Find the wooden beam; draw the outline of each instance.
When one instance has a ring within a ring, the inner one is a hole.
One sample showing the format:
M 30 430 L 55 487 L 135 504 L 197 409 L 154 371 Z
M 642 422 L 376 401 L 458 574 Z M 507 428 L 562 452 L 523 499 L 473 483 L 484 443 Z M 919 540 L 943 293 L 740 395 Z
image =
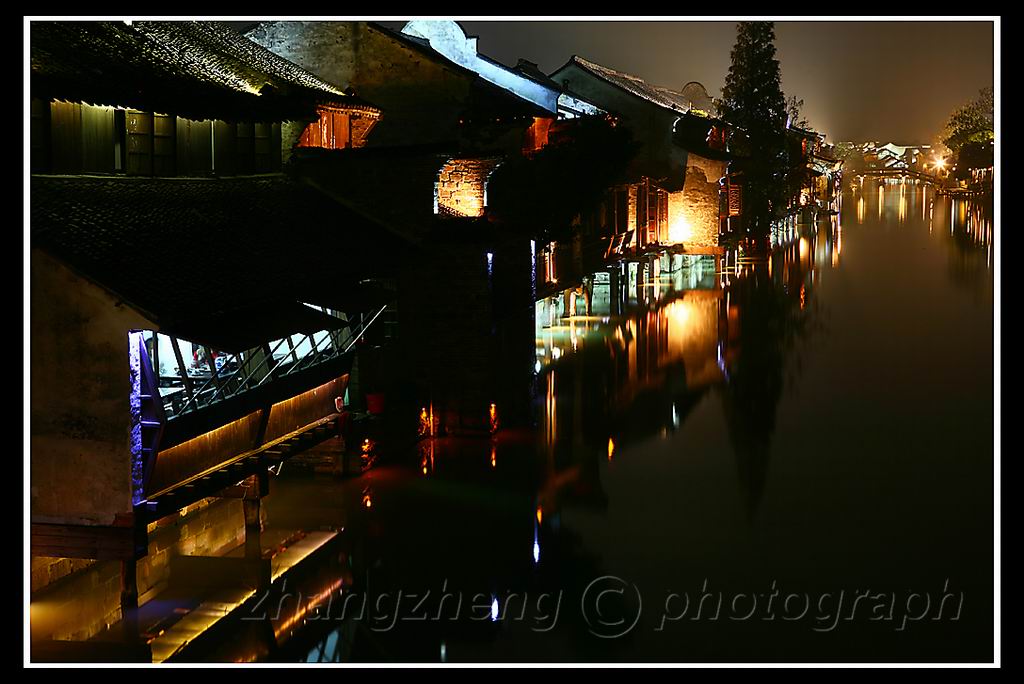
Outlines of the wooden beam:
M 43 523 L 32 523 L 31 528 L 31 555 L 38 556 L 108 560 L 118 559 L 123 560 L 141 558 L 147 554 L 145 528 L 138 529 L 134 526 L 110 526 L 66 525 Z
M 192 383 L 187 371 L 179 346 L 179 340 L 175 337 L 170 337 L 176 361 L 178 365 L 179 375 L 181 378 L 187 394 L 188 400 L 191 400 L 193 396 L 193 388 Z

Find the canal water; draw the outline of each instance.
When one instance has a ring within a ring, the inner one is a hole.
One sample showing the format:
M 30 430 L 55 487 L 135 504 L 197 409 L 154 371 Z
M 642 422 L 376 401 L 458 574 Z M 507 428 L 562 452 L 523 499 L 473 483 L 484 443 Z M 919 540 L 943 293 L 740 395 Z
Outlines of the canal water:
M 581 287 L 537 304 L 535 373 L 522 381 L 536 388 L 535 429 L 498 431 L 495 436 L 426 439 L 405 459 L 380 465 L 355 479 L 283 471 L 274 481 L 266 505 L 267 528 L 339 531 L 318 585 L 276 598 L 299 607 L 268 648 L 253 636 L 227 640 L 210 658 L 296 661 L 540 662 L 557 661 L 973 661 L 991 659 L 993 597 L 993 242 L 990 210 L 940 195 L 924 184 L 853 180 L 837 216 L 779 227 L 771 260 L 660 255 L 597 273 Z

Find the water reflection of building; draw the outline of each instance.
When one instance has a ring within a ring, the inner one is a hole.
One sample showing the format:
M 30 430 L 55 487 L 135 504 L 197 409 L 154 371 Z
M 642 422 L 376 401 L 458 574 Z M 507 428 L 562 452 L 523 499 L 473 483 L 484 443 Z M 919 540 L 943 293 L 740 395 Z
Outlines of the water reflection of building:
M 793 224 L 788 235 L 783 231 L 769 260 L 754 261 L 729 254 L 721 259 L 684 257 L 668 254 L 624 263 L 584 279 L 583 285 L 537 302 L 537 372 L 542 375 L 543 403 L 541 422 L 553 474 L 575 469 L 590 480 L 586 488 L 600 492 L 598 461 L 615 459 L 629 444 L 666 436 L 679 429 L 689 413 L 710 390 L 721 395 L 738 461 L 741 480 L 751 511 L 760 497 L 787 356 L 796 340 L 810 330 L 815 310 L 813 295 L 822 271 L 838 267 L 843 246 L 840 216 L 834 215 L 812 224 Z
M 990 198 L 960 199 L 946 195 L 933 197 L 929 202 L 928 217 L 929 233 L 940 236 L 948 248 L 948 273 L 951 280 L 961 285 L 972 286 L 986 282 L 986 274 L 992 267 L 994 243 L 993 205 Z

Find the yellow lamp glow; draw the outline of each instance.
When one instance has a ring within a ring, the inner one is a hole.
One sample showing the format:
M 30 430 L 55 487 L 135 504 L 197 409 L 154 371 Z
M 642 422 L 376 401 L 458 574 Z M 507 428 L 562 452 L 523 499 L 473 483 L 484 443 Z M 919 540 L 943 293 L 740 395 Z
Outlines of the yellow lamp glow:
M 685 216 L 680 215 L 669 225 L 669 242 L 674 244 L 683 243 L 691 239 L 693 235 L 693 228 Z

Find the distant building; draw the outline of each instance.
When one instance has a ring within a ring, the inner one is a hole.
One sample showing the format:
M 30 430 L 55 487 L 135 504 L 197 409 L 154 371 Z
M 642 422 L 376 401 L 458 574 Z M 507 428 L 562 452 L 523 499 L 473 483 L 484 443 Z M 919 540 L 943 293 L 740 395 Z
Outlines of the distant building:
M 807 180 L 798 199 L 800 206 L 837 211 L 839 198 L 841 194 L 841 184 L 843 161 L 836 156 L 834 146 L 825 142 L 825 136 L 819 132 L 790 125 L 788 131 L 791 137 L 799 141 L 800 153 L 807 169 Z

